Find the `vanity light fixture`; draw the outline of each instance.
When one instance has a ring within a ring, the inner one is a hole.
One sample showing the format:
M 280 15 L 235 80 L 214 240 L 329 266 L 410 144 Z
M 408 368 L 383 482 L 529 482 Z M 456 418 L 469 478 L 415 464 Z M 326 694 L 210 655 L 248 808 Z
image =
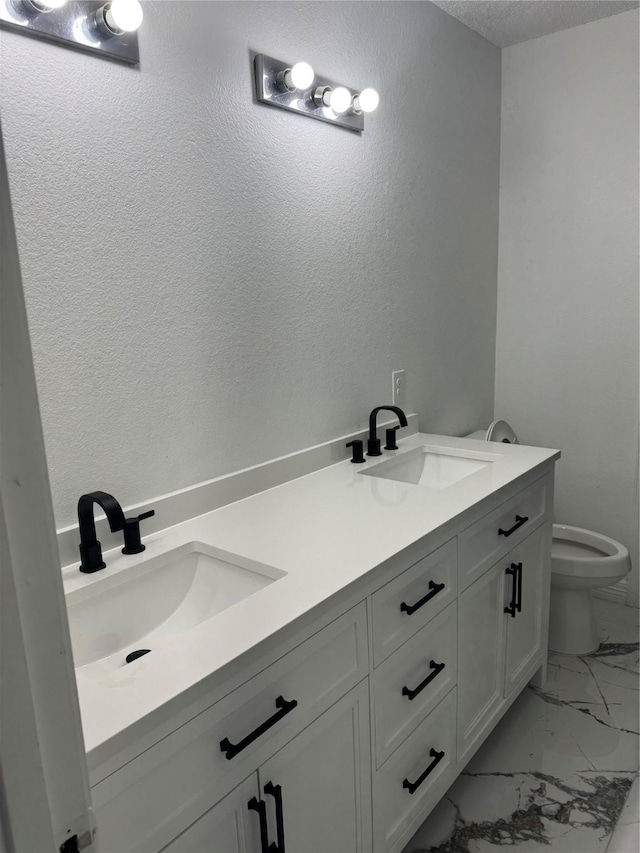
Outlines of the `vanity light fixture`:
M 376 89 L 368 88 L 359 92 L 324 78 L 317 80 L 312 68 L 305 62 L 299 62 L 292 66 L 267 55 L 257 54 L 254 59 L 256 95 L 259 102 L 334 124 L 359 132 L 364 130 L 364 113 L 373 111 L 380 101 Z
M 133 65 L 139 63 L 139 56 L 137 30 L 143 21 L 143 11 L 139 0 L 70 0 L 0 0 L 0 27 L 20 33 Z

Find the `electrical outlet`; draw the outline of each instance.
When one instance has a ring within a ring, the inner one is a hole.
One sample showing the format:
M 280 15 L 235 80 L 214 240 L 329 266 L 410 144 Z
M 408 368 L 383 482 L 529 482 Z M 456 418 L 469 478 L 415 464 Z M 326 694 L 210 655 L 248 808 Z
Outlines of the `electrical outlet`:
M 392 372 L 392 400 L 393 404 L 401 407 L 406 404 L 406 378 L 404 370 L 400 370 Z

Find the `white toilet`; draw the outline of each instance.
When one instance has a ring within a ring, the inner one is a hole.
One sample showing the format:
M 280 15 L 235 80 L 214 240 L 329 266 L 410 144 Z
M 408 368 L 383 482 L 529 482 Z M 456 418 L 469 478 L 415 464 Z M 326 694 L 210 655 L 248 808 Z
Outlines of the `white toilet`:
M 627 575 L 631 567 L 628 549 L 609 537 L 584 529 L 555 523 L 553 527 L 549 645 L 550 650 L 567 654 L 588 654 L 598 649 L 599 642 L 591 593 L 592 589 L 607 587 L 616 583 Z
M 586 655 L 598 649 L 599 643 L 591 590 L 611 586 L 626 576 L 631 568 L 629 553 L 625 546 L 606 536 L 589 530 L 562 524 L 553 524 L 552 542 L 551 593 L 549 635 L 549 650 L 556 652 L 575 655 Z M 515 433 L 506 421 L 494 421 L 487 430 L 476 431 L 465 437 L 476 439 L 512 443 L 519 443 Z

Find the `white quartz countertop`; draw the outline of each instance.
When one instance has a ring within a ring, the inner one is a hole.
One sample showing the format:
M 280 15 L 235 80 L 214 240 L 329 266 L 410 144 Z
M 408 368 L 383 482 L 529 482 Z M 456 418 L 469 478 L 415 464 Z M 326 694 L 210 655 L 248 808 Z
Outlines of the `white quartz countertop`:
M 63 568 L 65 594 L 93 585 L 189 542 L 201 542 L 285 572 L 283 577 L 197 626 L 166 646 L 98 679 L 78 668 L 77 677 L 85 743 L 91 766 L 91 752 L 98 749 L 102 761 L 113 743 L 113 752 L 123 748 L 125 731 L 154 710 L 177 699 L 183 691 L 206 679 L 388 560 L 500 489 L 561 455 L 555 450 L 417 433 L 399 442 L 399 448 L 357 466 L 346 460 L 143 538 L 147 548 L 141 555 L 125 556 L 117 549 L 105 553 L 106 569 L 91 575 L 80 574 L 77 564 Z M 495 461 L 445 489 L 434 489 L 363 475 L 363 471 L 423 445 L 491 454 Z

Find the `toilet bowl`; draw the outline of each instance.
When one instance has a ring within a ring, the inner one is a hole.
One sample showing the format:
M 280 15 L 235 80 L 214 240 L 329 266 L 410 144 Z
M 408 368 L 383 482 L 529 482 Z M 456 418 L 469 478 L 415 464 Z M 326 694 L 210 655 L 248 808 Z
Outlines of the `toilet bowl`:
M 613 585 L 624 578 L 629 572 L 631 567 L 629 552 L 625 546 L 606 536 L 589 530 L 562 524 L 554 524 L 552 538 L 551 590 L 549 632 L 549 650 L 563 654 L 580 655 L 590 654 L 598 649 L 599 642 L 591 590 Z M 494 421 L 488 429 L 474 432 L 465 437 L 481 440 L 518 443 L 515 433 L 505 421 Z
M 630 557 L 626 547 L 610 538 L 586 529 L 554 523 L 552 545 L 551 594 L 549 638 L 549 650 L 566 654 L 585 655 L 597 650 L 599 643 L 591 590 L 613 585 L 626 576 L 630 570 Z

